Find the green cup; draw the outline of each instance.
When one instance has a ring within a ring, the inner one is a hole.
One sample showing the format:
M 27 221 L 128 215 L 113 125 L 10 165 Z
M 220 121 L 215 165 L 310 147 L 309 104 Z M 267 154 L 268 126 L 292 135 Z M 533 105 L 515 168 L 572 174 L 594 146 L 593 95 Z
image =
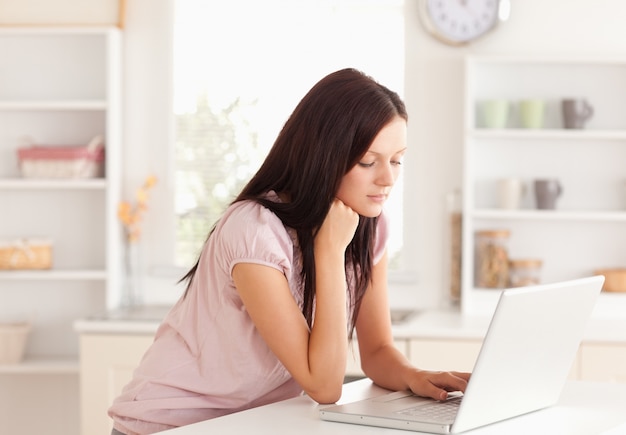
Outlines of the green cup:
M 529 99 L 520 101 L 519 107 L 520 113 L 520 120 L 522 128 L 537 129 L 542 128 L 544 124 L 545 101 L 540 99 Z
M 485 100 L 481 102 L 482 122 L 482 126 L 488 128 L 504 128 L 507 126 L 509 114 L 509 101 L 504 99 L 492 99 L 490 100 Z

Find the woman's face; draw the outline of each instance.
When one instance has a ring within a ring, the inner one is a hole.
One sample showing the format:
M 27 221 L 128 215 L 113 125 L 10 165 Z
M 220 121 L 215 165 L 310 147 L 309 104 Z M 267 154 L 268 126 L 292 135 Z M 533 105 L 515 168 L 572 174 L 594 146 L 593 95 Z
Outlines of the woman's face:
M 390 122 L 377 134 L 368 150 L 355 166 L 343 177 L 336 196 L 345 204 L 350 207 L 357 213 L 365 217 L 375 217 L 380 215 L 383 209 L 383 205 L 387 198 L 400 173 L 402 159 L 406 149 L 406 121 L 400 117 L 396 117 Z

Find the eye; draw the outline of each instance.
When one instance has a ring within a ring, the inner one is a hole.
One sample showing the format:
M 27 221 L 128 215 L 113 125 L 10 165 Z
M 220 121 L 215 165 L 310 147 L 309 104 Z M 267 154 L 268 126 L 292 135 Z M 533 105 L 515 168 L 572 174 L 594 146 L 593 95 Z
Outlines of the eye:
M 359 161 L 358 165 L 365 168 L 369 168 L 374 166 L 375 162 L 370 163 L 360 162 Z
M 402 165 L 402 161 L 400 160 L 392 160 L 391 163 L 393 165 L 400 166 Z

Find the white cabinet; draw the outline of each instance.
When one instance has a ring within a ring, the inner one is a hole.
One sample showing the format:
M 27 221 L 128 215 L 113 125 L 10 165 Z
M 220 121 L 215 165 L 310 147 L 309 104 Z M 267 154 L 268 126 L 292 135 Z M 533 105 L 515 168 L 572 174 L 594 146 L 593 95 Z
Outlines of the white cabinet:
M 361 368 L 361 361 L 358 346 L 358 342 L 355 337 L 351 342 L 348 351 L 346 370 L 346 377 L 348 378 L 365 376 Z M 408 358 L 409 354 L 408 345 L 408 341 L 404 339 L 394 339 L 394 346 L 404 355 Z
M 442 338 L 416 338 L 411 340 L 409 345 L 410 359 L 411 363 L 420 368 L 428 370 L 435 370 L 458 371 L 472 372 L 480 351 L 482 344 L 482 340 L 478 339 Z M 574 380 L 582 379 L 580 372 L 580 356 L 582 351 L 579 352 L 572 365 L 572 369 L 570 370 L 569 379 Z
M 19 271 L 0 270 L 0 320 L 30 320 L 33 326 L 27 345 L 25 362 L 17 365 L 0 366 L 0 374 L 11 374 L 12 384 L 6 384 L 0 376 L 0 390 L 7 394 L 15 411 L 7 410 L 8 419 L 24 420 L 41 413 L 29 404 L 38 402 L 20 393 L 33 390 L 39 376 L 68 378 L 63 394 L 78 400 L 78 391 L 74 392 L 78 379 L 78 338 L 73 328 L 73 320 L 103 311 L 115 303 L 119 291 L 121 234 L 115 208 L 119 202 L 121 163 L 121 31 L 113 27 L 75 28 L 8 27 L 0 29 L 0 170 L 0 241 L 33 237 L 50 239 L 53 244 L 53 265 L 51 270 Z M 20 178 L 16 151 L 25 136 L 39 145 L 85 145 L 94 135 L 103 135 L 106 143 L 105 177 L 80 180 L 42 180 Z M 45 420 L 40 432 L 50 432 Z
M 581 378 L 585 380 L 603 382 L 626 382 L 626 345 L 615 343 L 588 343 L 582 345 L 579 354 L 579 358 Z
M 51 270 L 23 271 L 0 271 L 0 318 L 17 317 L 33 321 L 33 328 L 27 349 L 27 356 L 76 357 L 78 352 L 76 335 L 72 329 L 72 322 L 77 318 L 104 310 L 107 305 L 107 293 L 116 294 L 119 277 L 117 267 L 120 255 L 120 233 L 116 215 L 120 186 L 120 90 L 120 31 L 112 28 L 0 28 L 0 156 L 0 201 L 4 204 L 0 228 L 0 239 L 10 240 L 32 237 L 45 237 L 53 242 L 53 265 Z M 105 178 L 46 180 L 20 178 L 16 151 L 23 137 L 28 136 L 36 143 L 51 145 L 85 145 L 94 135 L 103 135 L 106 143 Z
M 81 381 L 80 386 L 81 396 L 81 435 L 106 435 L 110 433 L 113 421 L 107 416 L 106 412 L 116 397 L 121 393 L 122 389 L 131 378 L 133 370 L 137 367 L 143 355 L 153 341 L 153 334 L 80 333 L 80 359 Z M 348 356 L 346 372 L 347 377 L 363 377 L 356 338 L 352 343 Z M 404 339 L 396 339 L 393 344 L 404 354 L 408 356 L 408 341 Z
M 107 412 L 113 401 L 121 392 L 123 388 L 132 378 L 132 373 L 139 363 L 143 355 L 153 341 L 153 335 L 84 334 L 80 336 L 81 394 L 81 435 L 109 435 L 112 427 L 112 420 L 108 417 Z
M 471 372 L 480 351 L 482 340 L 472 339 L 441 339 L 415 338 L 410 340 L 409 348 L 410 356 L 410 362 L 417 367 L 421 369 L 428 370 L 462 371 Z
M 474 287 L 474 271 L 475 231 L 502 229 L 510 231 L 508 250 L 510 259 L 534 258 L 543 260 L 541 281 L 548 282 L 591 275 L 598 268 L 626 266 L 626 182 L 624 167 L 626 159 L 626 59 L 582 59 L 495 57 L 469 57 L 466 61 L 466 110 L 464 148 L 462 281 L 462 304 L 464 312 L 491 312 L 497 300 L 498 291 Z M 566 98 L 586 98 L 596 111 L 584 130 L 564 129 L 560 101 Z M 497 201 L 497 180 L 512 177 L 522 179 L 526 185 L 526 193 L 519 208 L 514 210 L 499 209 Z M 555 210 L 537 210 L 533 191 L 533 179 L 557 178 L 564 188 Z M 505 128 L 495 129 L 482 128 L 480 103 L 489 99 L 506 99 L 510 105 L 509 119 Z M 520 101 L 525 99 L 542 99 L 546 103 L 543 128 L 525 129 L 520 127 Z M 603 294 L 598 308 L 626 310 L 626 294 Z

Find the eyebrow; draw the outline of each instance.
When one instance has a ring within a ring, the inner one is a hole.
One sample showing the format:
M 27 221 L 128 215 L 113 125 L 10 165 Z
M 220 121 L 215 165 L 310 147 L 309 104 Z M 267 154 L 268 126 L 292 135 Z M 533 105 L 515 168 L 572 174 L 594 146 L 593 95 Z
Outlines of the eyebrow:
M 368 150 L 365 154 L 370 153 L 378 155 L 384 154 L 383 153 L 372 150 Z M 405 147 L 399 150 L 394 152 L 393 155 L 406 151 L 408 148 L 409 147 Z

